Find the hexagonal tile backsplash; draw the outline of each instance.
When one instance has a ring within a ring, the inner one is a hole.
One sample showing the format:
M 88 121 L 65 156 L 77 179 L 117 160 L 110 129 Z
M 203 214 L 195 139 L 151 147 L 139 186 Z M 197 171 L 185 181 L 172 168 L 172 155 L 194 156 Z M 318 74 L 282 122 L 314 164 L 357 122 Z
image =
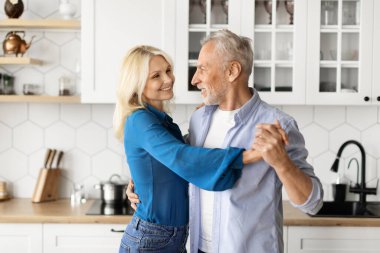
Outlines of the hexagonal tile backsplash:
M 106 180 L 114 173 L 119 173 L 126 178 L 130 176 L 122 145 L 114 138 L 112 128 L 112 118 L 114 105 L 95 105 L 40 104 L 36 103 L 26 104 L 13 104 L 2 103 L 0 107 L 0 135 L 1 139 L 0 160 L 0 179 L 10 182 L 12 192 L 15 197 L 31 197 L 39 170 L 42 166 L 45 151 L 46 147 L 63 149 L 66 153 L 62 165 L 63 171 L 62 176 L 61 197 L 69 197 L 71 189 L 73 183 L 84 184 L 88 197 L 93 198 L 99 197 L 99 192 L 94 189 L 93 185 L 101 181 Z M 362 142 L 367 152 L 367 178 L 368 186 L 374 187 L 379 177 L 380 168 L 376 168 L 380 163 L 380 156 L 378 139 L 380 128 L 379 119 L 366 120 L 366 129 L 363 125 L 354 122 L 354 115 L 358 115 L 360 121 L 368 111 L 367 107 L 340 107 L 329 106 L 328 111 L 329 116 L 325 117 L 319 114 L 326 112 L 326 107 L 308 106 L 304 107 L 282 106 L 283 110 L 292 115 L 298 122 L 302 122 L 300 128 L 305 138 L 306 145 L 310 152 L 308 161 L 313 163 L 316 173 L 320 178 L 325 189 L 325 200 L 331 200 L 331 184 L 338 178 L 338 174 L 330 172 L 330 167 L 341 144 L 348 139 L 354 139 Z M 356 182 L 356 167 L 348 169 L 348 158 L 355 157 L 360 161 L 360 157 L 355 146 L 350 146 L 344 154 L 339 174 L 345 174 L 346 181 Z M 194 105 L 177 105 L 172 111 L 174 120 L 179 123 L 183 133 L 187 133 L 188 120 L 193 110 Z M 379 107 L 371 108 L 371 115 L 378 115 Z M 368 196 L 368 200 L 380 200 L 380 193 L 376 196 Z M 355 199 L 356 195 L 348 194 L 349 199 Z

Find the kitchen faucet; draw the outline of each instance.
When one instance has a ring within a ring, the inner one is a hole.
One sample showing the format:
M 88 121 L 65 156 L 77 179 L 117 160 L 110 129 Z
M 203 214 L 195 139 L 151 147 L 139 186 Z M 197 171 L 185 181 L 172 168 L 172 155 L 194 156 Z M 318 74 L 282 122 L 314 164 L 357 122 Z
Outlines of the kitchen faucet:
M 349 140 L 344 143 L 341 146 L 338 151 L 337 156 L 330 170 L 334 172 L 337 172 L 339 167 L 339 161 L 342 153 L 345 147 L 350 144 L 355 144 L 360 149 L 361 155 L 361 181 L 359 186 L 359 182 L 358 181 L 354 187 L 350 186 L 349 191 L 353 193 L 358 193 L 359 195 L 359 201 L 362 207 L 365 207 L 366 203 L 366 195 L 370 194 L 375 195 L 376 195 L 377 191 L 377 185 L 376 188 L 367 188 L 366 185 L 366 161 L 365 152 L 363 146 L 357 141 L 353 140 Z

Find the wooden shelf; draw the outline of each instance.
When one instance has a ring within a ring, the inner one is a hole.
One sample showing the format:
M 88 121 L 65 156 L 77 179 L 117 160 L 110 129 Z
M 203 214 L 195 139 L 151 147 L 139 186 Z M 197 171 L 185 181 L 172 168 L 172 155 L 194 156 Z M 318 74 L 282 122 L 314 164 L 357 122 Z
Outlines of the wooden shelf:
M 0 64 L 7 65 L 42 65 L 42 61 L 37 59 L 25 57 L 0 57 Z
M 61 96 L 33 95 L 0 95 L 0 102 L 24 102 L 45 103 L 80 103 L 80 96 Z
M 0 20 L 0 29 L 7 29 L 11 28 L 22 29 L 51 29 L 56 30 L 54 29 L 63 30 L 78 30 L 82 27 L 81 26 L 80 20 L 73 20 L 53 19 L 3 19 L 5 20 Z

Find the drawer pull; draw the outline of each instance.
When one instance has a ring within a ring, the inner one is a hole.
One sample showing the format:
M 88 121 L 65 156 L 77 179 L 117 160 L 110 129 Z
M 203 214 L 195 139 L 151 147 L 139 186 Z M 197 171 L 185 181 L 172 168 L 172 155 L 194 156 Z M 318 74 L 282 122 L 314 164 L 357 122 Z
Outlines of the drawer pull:
M 123 233 L 126 231 L 124 230 L 116 230 L 112 228 L 111 231 L 112 232 L 119 233 Z

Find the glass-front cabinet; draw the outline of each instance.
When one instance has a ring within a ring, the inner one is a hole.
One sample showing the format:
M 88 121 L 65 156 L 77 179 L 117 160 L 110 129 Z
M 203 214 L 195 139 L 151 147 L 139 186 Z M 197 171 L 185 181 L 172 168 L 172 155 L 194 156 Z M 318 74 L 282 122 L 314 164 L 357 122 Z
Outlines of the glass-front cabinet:
M 217 30 L 226 28 L 238 34 L 253 39 L 254 65 L 249 85 L 255 87 L 266 102 L 273 104 L 380 104 L 380 15 L 373 15 L 380 12 L 380 0 L 209 0 L 187 0 L 185 1 L 176 1 L 176 48 L 175 52 L 176 86 L 176 103 L 194 104 L 202 102 L 199 90 L 191 85 L 191 80 L 196 68 L 197 59 L 200 49 L 200 41 L 207 35 Z
M 256 0 L 242 2 L 245 6 L 241 9 L 247 11 L 246 15 L 251 15 L 253 18 L 247 22 L 242 22 L 242 33 L 247 36 L 253 39 L 254 51 L 254 66 L 252 80 L 253 85 L 263 99 L 269 103 L 278 104 L 305 104 L 305 84 L 303 80 L 305 79 L 306 43 L 306 14 L 307 8 L 306 1 L 287 0 L 277 1 Z M 251 9 L 251 14 L 247 13 Z
M 309 49 L 308 50 L 307 91 L 307 103 L 314 104 L 370 104 L 376 102 L 377 98 L 380 94 L 373 89 L 372 80 L 373 49 L 374 17 L 374 1 L 370 0 L 324 0 L 320 1 L 309 1 L 308 34 Z
M 270 1 L 258 0 L 245 1 L 241 0 L 190 0 L 177 2 L 177 16 L 178 20 L 176 34 L 177 45 L 176 56 L 176 103 L 196 103 L 201 102 L 199 91 L 191 85 L 191 79 L 196 69 L 197 58 L 200 50 L 200 40 L 214 31 L 222 29 L 229 29 L 236 33 L 253 39 L 254 51 L 254 66 L 249 85 L 255 87 L 260 93 L 262 98 L 271 103 L 284 103 L 301 104 L 305 103 L 305 76 L 306 70 L 305 66 L 306 46 L 306 15 L 307 9 L 305 1 L 295 4 L 295 0 Z
M 195 86 L 191 85 L 191 81 L 196 69 L 197 59 L 200 51 L 201 45 L 200 43 L 203 38 L 213 32 L 222 29 L 230 29 L 229 22 L 229 2 L 233 2 L 228 0 L 189 0 L 185 1 L 177 1 L 177 14 L 178 20 L 176 34 L 177 49 L 176 52 L 176 68 L 175 102 L 188 104 L 201 103 L 201 97 L 200 92 Z

